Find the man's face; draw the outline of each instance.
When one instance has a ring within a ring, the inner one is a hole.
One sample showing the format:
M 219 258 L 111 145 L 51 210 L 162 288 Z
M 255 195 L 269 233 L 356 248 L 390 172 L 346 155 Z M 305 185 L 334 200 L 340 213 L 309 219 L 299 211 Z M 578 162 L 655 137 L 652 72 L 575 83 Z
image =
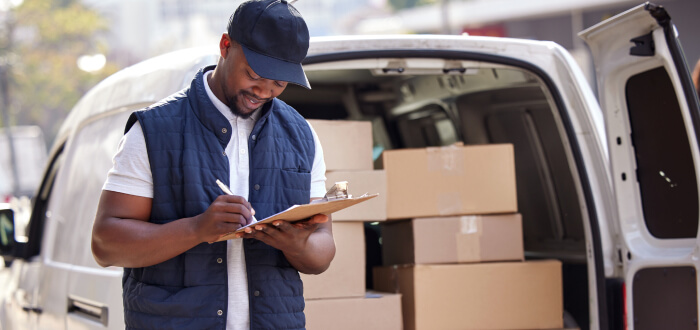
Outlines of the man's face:
M 249 65 L 246 59 L 243 51 L 239 45 L 231 43 L 226 53 L 222 64 L 224 67 L 222 71 L 223 75 L 222 86 L 223 93 L 225 100 L 222 100 L 231 110 L 236 115 L 245 118 L 249 117 L 254 111 L 260 108 L 263 104 L 280 95 L 284 90 L 288 83 L 283 81 L 276 81 L 263 78 L 256 74 Z

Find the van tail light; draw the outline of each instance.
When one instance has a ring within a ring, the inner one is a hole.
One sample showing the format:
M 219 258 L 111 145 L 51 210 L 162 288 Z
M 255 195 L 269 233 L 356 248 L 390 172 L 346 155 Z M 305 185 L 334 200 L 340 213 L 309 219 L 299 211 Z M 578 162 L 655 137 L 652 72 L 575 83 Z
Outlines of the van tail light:
M 626 286 L 624 280 L 617 278 L 608 278 L 606 281 L 606 285 L 608 328 L 611 329 L 628 329 L 627 321 Z
M 623 319 L 623 329 L 626 330 L 628 329 L 627 319 L 628 313 L 627 304 L 626 285 L 623 281 L 621 288 L 622 300 L 623 307 L 622 305 L 623 311 L 622 315 Z

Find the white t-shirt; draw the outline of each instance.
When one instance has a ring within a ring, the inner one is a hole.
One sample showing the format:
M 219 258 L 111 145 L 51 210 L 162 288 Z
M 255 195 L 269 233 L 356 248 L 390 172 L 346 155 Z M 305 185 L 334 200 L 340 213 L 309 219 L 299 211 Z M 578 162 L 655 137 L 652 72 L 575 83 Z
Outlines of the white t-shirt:
M 122 138 L 118 146 L 118 150 L 113 159 L 113 166 L 110 170 L 103 189 L 142 197 L 153 198 L 153 181 L 143 131 L 138 121 Z M 260 116 L 260 111 L 256 111 L 250 118 L 244 119 L 233 114 L 228 107 L 215 96 L 208 85 L 207 78 L 212 71 L 203 74 L 204 84 L 207 94 L 215 106 L 230 122 L 232 129 L 231 139 L 225 149 L 229 159 L 231 190 L 233 194 L 248 198 L 249 182 L 248 138 L 257 120 Z M 227 329 L 249 329 L 249 307 L 245 258 L 241 239 L 227 240 L 228 296 Z M 310 198 L 325 196 L 325 164 L 321 144 L 313 128 L 309 124 L 315 143 L 315 153 L 311 173 L 311 185 Z

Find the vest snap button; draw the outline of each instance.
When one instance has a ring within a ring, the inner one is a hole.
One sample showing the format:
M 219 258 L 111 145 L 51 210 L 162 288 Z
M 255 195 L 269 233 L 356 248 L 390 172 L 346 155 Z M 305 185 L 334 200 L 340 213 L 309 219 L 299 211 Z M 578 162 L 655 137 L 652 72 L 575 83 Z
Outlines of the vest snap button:
M 221 131 L 224 135 L 225 134 L 227 133 L 227 129 L 226 128 L 222 128 Z
M 220 264 L 224 261 L 223 260 L 222 258 L 217 258 L 216 262 Z
M 256 136 L 254 133 L 251 137 L 253 141 L 254 140 L 255 141 L 256 140 Z
M 217 313 L 218 317 L 219 316 L 223 315 L 223 311 L 222 310 L 218 310 Z
M 255 291 L 254 292 L 254 296 L 259 296 L 260 294 L 261 293 L 257 290 Z
M 259 189 L 260 191 L 260 187 L 259 184 L 255 184 L 254 186 L 254 190 L 258 191 Z
M 225 156 L 226 156 L 226 152 L 224 151 L 222 151 L 222 155 Z

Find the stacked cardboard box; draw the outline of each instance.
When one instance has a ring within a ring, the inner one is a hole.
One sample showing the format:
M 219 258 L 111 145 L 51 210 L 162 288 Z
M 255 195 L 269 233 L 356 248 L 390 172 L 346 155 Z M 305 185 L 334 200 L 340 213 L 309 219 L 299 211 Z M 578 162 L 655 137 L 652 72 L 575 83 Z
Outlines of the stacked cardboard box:
M 382 155 L 382 163 L 386 172 L 387 184 L 387 219 L 400 219 L 472 214 L 517 213 L 517 205 L 515 183 L 515 172 L 512 144 L 495 145 L 434 147 L 418 149 L 404 149 L 385 151 Z
M 402 329 L 401 303 L 399 294 L 383 293 L 368 293 L 366 285 L 365 222 L 386 221 L 386 178 L 383 170 L 373 170 L 371 122 L 348 121 L 309 120 L 322 145 L 326 167 L 326 185 L 328 190 L 335 182 L 348 181 L 348 192 L 354 196 L 378 193 L 379 197 L 332 214 L 333 233 L 336 246 L 336 255 L 328 270 L 318 275 L 302 274 L 306 304 L 307 329 Z
M 306 307 L 307 329 L 323 329 L 346 330 L 368 329 L 395 330 L 403 329 L 402 322 L 400 294 L 367 292 L 366 296 L 355 298 L 322 299 L 306 300 Z
M 561 263 L 555 260 L 537 261 L 523 261 L 522 221 L 517 209 L 514 162 L 512 145 L 480 145 L 386 151 L 381 158 L 387 179 L 387 218 L 395 220 L 382 223 L 383 254 L 384 266 L 374 268 L 374 290 L 401 293 L 403 322 L 406 329 L 554 329 L 563 327 Z
M 402 296 L 402 306 L 404 329 L 557 329 L 563 327 L 560 262 L 555 260 L 546 261 L 478 263 L 474 264 L 408 265 L 375 268 L 375 290 L 391 292 L 399 292 Z
M 339 298 L 364 297 L 366 292 L 365 273 L 365 253 L 364 230 L 361 222 L 337 222 L 332 223 L 334 239 L 336 246 L 336 254 L 329 268 L 321 274 L 317 275 L 300 274 L 304 284 L 304 293 L 305 299 Z
M 387 219 L 386 184 L 386 176 L 384 170 L 374 170 L 373 159 L 373 148 L 371 122 L 363 121 L 308 120 L 318 136 L 322 146 L 326 165 L 326 184 L 329 189 L 335 182 L 348 181 L 348 191 L 354 196 L 359 196 L 365 193 L 378 193 L 379 196 L 371 200 L 333 214 L 333 221 L 383 221 Z
M 524 256 L 523 246 L 522 223 L 520 213 L 485 215 L 470 215 L 435 218 L 419 218 L 408 221 L 391 221 L 382 225 L 382 237 L 384 242 L 382 250 L 384 263 L 388 265 L 411 264 L 439 264 L 493 261 L 522 261 Z

